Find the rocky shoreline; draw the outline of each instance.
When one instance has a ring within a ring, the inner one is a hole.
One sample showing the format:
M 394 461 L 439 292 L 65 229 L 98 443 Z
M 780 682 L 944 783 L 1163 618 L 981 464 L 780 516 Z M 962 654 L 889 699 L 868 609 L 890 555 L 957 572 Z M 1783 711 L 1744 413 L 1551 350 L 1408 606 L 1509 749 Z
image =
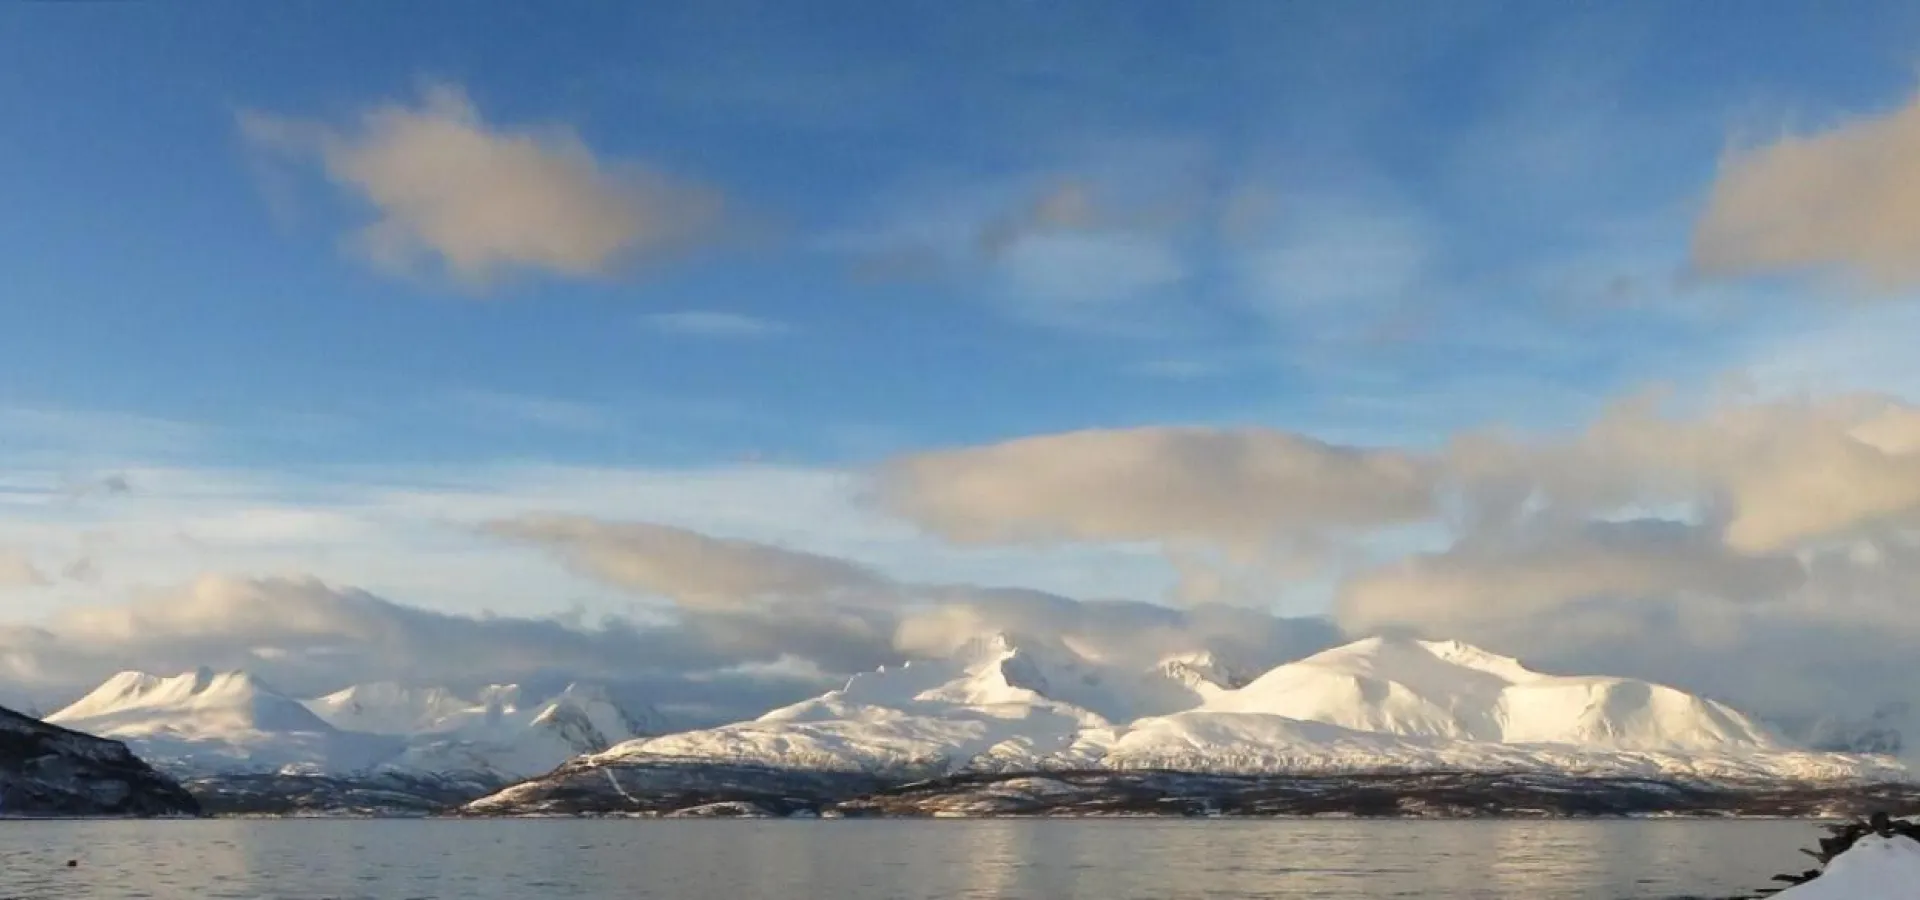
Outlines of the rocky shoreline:
M 866 774 L 793 771 L 742 765 L 650 763 L 612 766 L 571 765 L 466 805 L 457 814 L 473 816 L 556 815 L 675 815 L 701 809 L 730 810 L 731 815 L 879 817 L 954 816 L 1340 816 L 1394 818 L 1555 818 L 1653 816 L 1828 818 L 1885 810 L 1920 812 L 1920 784 L 1707 784 L 1647 779 L 1457 772 L 1298 776 L 1201 774 L 1148 770 L 1108 770 L 972 773 L 920 780 L 890 779 Z

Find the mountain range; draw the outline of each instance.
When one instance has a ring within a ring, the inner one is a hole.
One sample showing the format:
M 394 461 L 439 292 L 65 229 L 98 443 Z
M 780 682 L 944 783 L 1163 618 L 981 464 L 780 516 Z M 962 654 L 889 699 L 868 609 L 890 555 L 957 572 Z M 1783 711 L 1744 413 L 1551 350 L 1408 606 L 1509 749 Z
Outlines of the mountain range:
M 1888 757 L 1808 751 L 1725 705 L 1661 685 L 1613 677 L 1549 675 L 1466 644 L 1375 636 L 1244 678 L 1218 659 L 1197 655 L 1138 663 L 1091 659 L 1060 644 L 1001 634 L 970 642 L 946 659 L 924 660 L 855 676 L 841 689 L 735 724 L 629 741 L 473 803 L 476 813 L 634 809 L 648 794 L 709 795 L 676 789 L 677 779 L 707 780 L 716 768 L 767 785 L 753 797 L 796 792 L 780 774 L 804 773 L 808 786 L 888 784 L 992 774 L 1173 772 L 1242 778 L 1436 773 L 1651 780 L 1699 785 L 1799 785 L 1906 781 L 1907 769 Z
M 45 718 L 50 724 L 121 741 L 158 768 L 194 784 L 207 785 L 209 779 L 306 776 L 362 783 L 449 783 L 493 787 L 541 774 L 580 754 L 598 751 L 658 731 L 660 718 L 649 709 L 636 714 L 616 704 L 602 687 L 576 683 L 549 697 L 530 698 L 516 685 L 493 685 L 470 697 L 439 687 L 408 687 L 390 683 L 355 685 L 318 698 L 296 700 L 245 672 L 200 670 L 167 677 L 138 672 L 119 672 L 81 699 Z
M 1265 670 L 1206 651 L 1149 659 L 1106 659 L 1061 641 L 995 632 L 944 654 L 853 676 L 839 689 L 732 724 L 673 733 L 655 712 L 623 708 L 602 688 L 581 683 L 539 699 L 510 684 L 466 694 L 439 687 L 363 683 L 312 699 L 292 699 L 244 672 L 195 671 L 171 677 L 122 672 L 46 721 L 120 741 L 200 792 L 271 794 L 329 786 L 309 804 L 324 808 L 343 792 L 412 795 L 421 809 L 486 793 L 465 808 L 471 813 L 671 811 L 689 806 L 800 797 L 835 802 L 932 778 L 1005 786 L 1007 778 L 1108 772 L 1097 781 L 1138 793 L 1146 773 L 1171 773 L 1229 779 L 1466 775 L 1504 778 L 1630 780 L 1724 787 L 1905 783 L 1909 770 L 1889 756 L 1811 750 L 1726 705 L 1662 685 L 1616 677 L 1555 675 L 1459 642 L 1372 637 Z

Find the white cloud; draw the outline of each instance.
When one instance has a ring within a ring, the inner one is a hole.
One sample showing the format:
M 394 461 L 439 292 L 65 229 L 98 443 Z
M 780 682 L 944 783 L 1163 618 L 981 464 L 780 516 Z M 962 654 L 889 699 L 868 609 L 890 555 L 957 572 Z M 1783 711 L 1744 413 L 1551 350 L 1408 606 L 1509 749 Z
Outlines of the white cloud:
M 241 578 L 208 575 L 180 587 L 150 590 L 130 601 L 64 610 L 35 626 L 0 626 L 0 669 L 14 685 L 58 702 L 123 668 L 172 673 L 200 666 L 251 669 L 281 689 L 308 696 L 358 682 L 381 680 L 464 687 L 505 680 L 590 679 L 649 687 L 648 701 L 720 700 L 735 715 L 753 713 L 760 702 L 776 702 L 821 688 L 819 680 L 740 671 L 748 663 L 774 663 L 781 657 L 741 643 L 719 622 L 689 620 L 648 626 L 620 616 L 585 625 L 552 618 L 442 613 L 401 604 L 359 589 L 333 586 L 309 577 Z M 879 638 L 872 653 L 834 661 L 868 662 L 887 645 Z M 694 674 L 702 674 L 707 687 L 694 691 Z
M 43 586 L 49 583 L 45 575 L 27 557 L 0 550 L 0 590 Z
M 1102 330 L 1136 328 L 1139 323 L 1124 317 L 1129 311 L 1136 317 L 1159 299 L 1156 294 L 1180 284 L 1187 276 L 1187 264 L 1164 238 L 1151 235 L 1105 232 L 1049 232 L 1019 236 L 996 257 L 995 270 L 1020 313 L 1041 323 Z
M 1727 156 L 1695 229 L 1693 263 L 1704 273 L 1727 276 L 1837 269 L 1879 289 L 1910 288 L 1920 283 L 1920 97 L 1884 115 L 1857 119 L 1819 133 L 1786 136 L 1762 146 L 1734 151 Z
M 74 602 L 108 603 L 153 586 L 185 583 L 205 572 L 264 577 L 305 573 L 442 611 L 540 615 L 577 603 L 594 613 L 626 611 L 632 597 L 593 578 L 554 566 L 547 556 L 475 532 L 480 523 L 537 514 L 649 521 L 729 539 L 747 539 L 856 561 L 889 577 L 1034 586 L 1075 595 L 1155 597 L 1166 591 L 1174 575 L 1155 554 L 1128 547 L 953 547 L 860 505 L 856 476 L 832 470 L 762 466 L 660 467 L 597 467 L 506 463 L 407 467 L 317 467 L 283 471 L 135 466 L 122 470 L 133 492 L 74 501 L 65 490 L 66 470 L 0 462 L 0 544 L 49 561 L 87 560 L 90 580 L 17 594 L 13 614 L 32 618 Z
M 1456 443 L 1449 467 L 1493 519 L 1514 515 L 1523 501 L 1546 504 L 1577 516 L 1606 514 L 1637 504 L 1686 504 L 1718 526 L 1727 545 L 1745 552 L 1771 552 L 1876 527 L 1920 523 L 1920 457 L 1910 435 L 1920 432 L 1920 410 L 1875 397 L 1840 397 L 1720 405 L 1688 419 L 1664 415 L 1648 399 L 1620 404 L 1576 438 L 1528 444 L 1475 436 Z
M 330 179 L 370 203 L 379 217 L 359 231 L 354 243 L 379 265 L 405 271 L 427 258 L 437 260 L 452 277 L 481 285 L 513 270 L 538 270 L 571 277 L 606 275 L 633 259 L 677 252 L 710 236 L 721 215 L 721 200 L 709 190 L 680 182 L 637 164 L 599 159 L 572 129 L 559 126 L 519 129 L 490 125 L 461 88 L 446 83 L 427 86 L 417 107 L 390 102 L 365 112 L 353 130 L 246 111 L 238 118 L 242 134 L 257 147 L 296 154 L 316 154 Z
M 1414 626 L 1437 635 L 1459 636 L 1561 613 L 1566 607 L 1590 602 L 1700 596 L 1736 601 L 1759 600 L 1798 588 L 1804 576 L 1800 564 L 1790 556 L 1749 556 L 1724 545 L 1712 532 L 1682 523 L 1656 519 L 1621 522 L 1588 522 L 1569 527 L 1538 527 L 1512 537 L 1470 536 L 1443 553 L 1416 555 L 1353 579 L 1344 586 L 1335 612 L 1341 624 L 1363 632 L 1396 626 Z
M 1281 540 L 1331 529 L 1368 529 L 1425 518 L 1433 512 L 1433 472 L 1417 455 L 1330 445 L 1305 436 L 1267 429 L 1166 428 L 1083 431 L 1027 438 L 994 445 L 914 454 L 890 462 L 877 476 L 876 495 L 883 507 L 959 542 L 1094 541 L 1200 542 L 1256 555 Z
M 675 335 L 727 339 L 744 339 L 769 337 L 783 334 L 790 330 L 789 325 L 775 320 L 732 312 L 705 310 L 688 310 L 651 314 L 641 317 L 641 324 L 647 329 Z
M 688 606 L 729 606 L 776 597 L 811 597 L 877 589 L 886 581 L 869 569 L 841 559 L 755 542 L 711 537 L 689 529 L 644 522 L 607 522 L 582 516 L 530 515 L 487 523 L 483 529 L 490 534 L 545 547 L 591 575 L 642 592 L 667 597 Z
M 1284 323 L 1308 315 L 1336 314 L 1362 321 L 1419 301 L 1431 301 L 1419 293 L 1428 289 L 1431 250 L 1435 241 L 1421 218 L 1411 210 L 1387 204 L 1298 198 L 1282 206 L 1276 231 L 1245 254 L 1242 263 L 1249 303 Z

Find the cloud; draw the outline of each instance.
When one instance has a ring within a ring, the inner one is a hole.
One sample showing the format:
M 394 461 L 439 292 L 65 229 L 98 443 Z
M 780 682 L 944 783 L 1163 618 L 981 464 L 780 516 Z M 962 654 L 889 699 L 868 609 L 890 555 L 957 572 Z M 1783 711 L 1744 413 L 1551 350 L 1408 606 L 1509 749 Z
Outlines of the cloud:
M 979 231 L 976 241 L 981 253 L 989 258 L 1003 256 L 1026 238 L 1053 232 L 1085 231 L 1101 227 L 1112 213 L 1101 208 L 1090 185 L 1078 180 L 1066 180 L 1046 187 L 1014 210 L 988 221 Z
M 1739 276 L 1837 269 L 1883 291 L 1920 284 L 1920 100 L 1919 96 L 1893 112 L 1854 120 L 1819 133 L 1786 136 L 1762 146 L 1733 151 L 1725 158 L 1694 232 L 1692 255 L 1697 270 L 1714 276 Z
M 1344 626 L 1363 632 L 1410 625 L 1444 636 L 1484 630 L 1488 619 L 1503 627 L 1529 618 L 1558 615 L 1568 606 L 1623 600 L 1700 596 L 1736 601 L 1758 600 L 1797 588 L 1804 577 L 1800 564 L 1790 556 L 1748 556 L 1726 546 L 1711 532 L 1679 521 L 1643 519 L 1620 522 L 1594 521 L 1563 528 L 1535 530 L 1512 539 L 1470 536 L 1443 553 L 1416 555 L 1351 580 L 1342 588 L 1335 615 Z
M 517 270 L 534 270 L 570 277 L 606 276 L 628 262 L 676 254 L 712 237 L 721 217 L 722 201 L 712 190 L 678 181 L 639 164 L 599 159 L 573 130 L 565 127 L 515 128 L 490 125 L 460 87 L 437 82 L 426 87 L 417 105 L 387 103 L 366 111 L 351 129 L 249 111 L 239 114 L 240 133 L 255 148 L 317 159 L 330 180 L 369 203 L 378 216 L 355 236 L 354 244 L 376 264 L 399 271 L 412 271 L 425 259 L 436 260 L 453 278 L 477 286 Z
M 29 559 L 14 553 L 0 551 L 0 590 L 43 586 L 49 583 L 48 579 Z
M 179 589 L 154 592 L 129 602 L 67 610 L 38 626 L 0 626 L 0 673 L 45 695 L 69 697 L 121 668 L 173 673 L 199 666 L 249 669 L 285 691 L 313 695 L 356 682 L 383 680 L 467 688 L 498 681 L 562 681 L 580 678 L 651 687 L 650 701 L 718 703 L 732 714 L 749 714 L 760 699 L 789 700 L 821 687 L 820 682 L 772 677 L 754 678 L 740 670 L 745 662 L 774 662 L 779 656 L 745 654 L 719 629 L 684 623 L 649 626 L 615 616 L 590 625 L 549 618 L 449 614 L 401 604 L 358 589 L 331 586 L 311 577 L 253 578 L 207 576 Z M 724 686 L 742 693 L 729 702 Z
M 65 656 L 42 655 L 43 675 L 59 676 L 63 664 L 96 676 L 109 658 L 154 671 L 178 671 L 200 665 L 277 669 L 284 679 L 334 681 L 350 672 L 363 673 L 368 681 L 390 676 L 440 678 L 457 681 L 525 673 L 562 662 L 584 671 L 611 668 L 635 648 L 616 646 L 631 636 L 617 629 L 581 630 L 554 621 L 505 617 L 485 618 L 452 615 L 401 605 L 361 590 L 334 587 L 307 577 L 250 579 L 208 575 L 181 589 L 157 592 L 131 602 L 74 609 L 56 615 L 38 630 L 41 641 Z M 684 665 L 698 663 L 697 654 L 661 657 Z M 21 634 L 14 631 L 10 647 L 18 652 Z
M 743 314 L 720 311 L 689 310 L 646 315 L 641 318 L 642 327 L 659 332 L 684 336 L 723 339 L 746 339 L 770 337 L 786 333 L 791 327 L 776 320 Z
M 1358 578 L 1342 592 L 1337 621 L 1355 633 L 1391 629 L 1465 640 L 1520 657 L 1550 671 L 1595 672 L 1649 679 L 1706 694 L 1796 728 L 1826 715 L 1861 718 L 1886 702 L 1907 701 L 1920 689 L 1920 678 L 1903 662 L 1920 636 L 1920 611 L 1911 602 L 1911 585 L 1920 574 L 1920 550 L 1907 539 L 1870 539 L 1801 554 L 1744 554 L 1714 542 L 1710 533 L 1677 522 L 1596 523 L 1498 549 L 1469 541 L 1443 554 L 1422 557 Z
M 1415 454 L 1332 445 L 1308 437 L 1275 430 L 1156 427 L 1120 430 L 1091 430 L 1021 439 L 994 445 L 914 454 L 891 461 L 876 474 L 873 494 L 881 506 L 951 539 L 964 542 L 1095 541 L 1199 542 L 1252 553 L 1288 537 L 1331 529 L 1367 529 L 1425 518 L 1434 511 L 1432 470 Z
M 607 522 L 580 516 L 534 516 L 491 522 L 484 527 L 488 533 L 545 547 L 586 573 L 622 587 L 672 599 L 685 606 L 726 608 L 768 599 L 844 595 L 883 588 L 887 581 L 867 568 L 844 560 L 750 541 L 715 538 L 688 529 L 643 522 Z
M 828 237 L 823 247 L 852 255 L 864 275 L 956 281 L 1026 323 L 1075 332 L 1121 336 L 1156 335 L 1192 316 L 1181 293 L 1198 266 L 1194 256 L 1203 188 L 1197 181 L 1192 151 L 1106 149 L 1085 154 L 1076 165 L 1011 177 L 945 181 L 896 191 L 859 226 Z
M 1424 299 L 1416 294 L 1427 289 L 1436 240 L 1418 213 L 1395 204 L 1299 199 L 1284 208 L 1280 227 L 1262 245 L 1248 250 L 1241 262 L 1251 305 L 1283 321 L 1333 314 L 1362 319 Z
M 1083 602 L 1039 591 L 891 582 L 854 561 L 645 523 L 547 516 L 492 523 L 487 529 L 498 537 L 524 541 L 633 594 L 672 596 L 671 609 L 589 619 L 579 613 L 542 617 L 458 614 L 405 605 L 361 589 L 335 586 L 308 576 L 260 577 L 204 576 L 178 589 L 143 592 L 130 601 L 67 609 L 36 625 L 0 626 L 0 670 L 10 684 L 47 701 L 69 699 L 114 671 L 130 667 L 165 673 L 203 666 L 249 669 L 289 692 L 311 695 L 371 679 L 467 688 L 501 680 L 553 684 L 584 678 L 614 684 L 626 695 L 713 721 L 743 718 L 821 690 L 852 673 L 932 652 L 986 634 L 1011 632 L 1024 639 L 1064 642 L 1117 664 L 1146 665 L 1172 653 L 1215 652 L 1240 660 L 1290 659 L 1332 643 L 1327 623 L 1280 620 L 1254 610 L 1175 610 L 1139 602 Z
M 1721 405 L 1688 419 L 1661 414 L 1652 396 L 1621 403 L 1576 438 L 1528 445 L 1478 435 L 1457 440 L 1448 468 L 1491 519 L 1512 518 L 1528 503 L 1578 515 L 1602 514 L 1637 504 L 1687 504 L 1719 526 L 1727 545 L 1747 553 L 1775 551 L 1868 528 L 1920 523 L 1920 410 L 1882 398 L 1855 396 Z
M 969 639 L 997 633 L 1068 644 L 1093 658 L 1123 665 L 1148 664 L 1176 653 L 1215 651 L 1263 668 L 1313 652 L 1334 642 L 1335 630 L 1323 620 L 1280 619 L 1264 611 L 1205 603 L 1184 610 L 1138 601 L 1083 601 L 1039 590 L 891 580 L 849 560 L 641 522 L 610 522 L 581 517 L 529 517 L 489 524 L 488 532 L 545 547 L 565 562 L 631 591 L 672 597 L 686 615 L 685 626 L 740 654 L 766 660 L 772 652 L 844 672 L 850 659 L 884 660 L 889 652 L 914 657 L 943 655 Z
M 1253 673 L 1309 655 L 1341 641 L 1339 629 L 1323 618 L 1281 618 L 1262 610 L 1217 604 L 1178 608 L 1136 601 L 1087 601 L 1023 589 L 986 589 L 969 585 L 924 589 L 926 603 L 904 612 L 894 640 L 900 651 L 917 656 L 949 653 L 963 641 L 982 634 L 1007 633 L 1063 643 L 1096 662 L 1136 666 L 1183 654 L 1209 651 Z

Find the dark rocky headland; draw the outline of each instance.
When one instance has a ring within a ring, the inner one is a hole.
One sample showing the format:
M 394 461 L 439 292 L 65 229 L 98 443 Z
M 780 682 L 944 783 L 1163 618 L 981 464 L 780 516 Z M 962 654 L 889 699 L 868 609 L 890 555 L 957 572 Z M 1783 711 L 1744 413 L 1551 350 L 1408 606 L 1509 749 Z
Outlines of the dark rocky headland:
M 103 816 L 200 816 L 202 806 L 179 783 L 149 766 L 121 743 L 54 726 L 5 708 L 0 708 L 0 816 L 23 817 Z

